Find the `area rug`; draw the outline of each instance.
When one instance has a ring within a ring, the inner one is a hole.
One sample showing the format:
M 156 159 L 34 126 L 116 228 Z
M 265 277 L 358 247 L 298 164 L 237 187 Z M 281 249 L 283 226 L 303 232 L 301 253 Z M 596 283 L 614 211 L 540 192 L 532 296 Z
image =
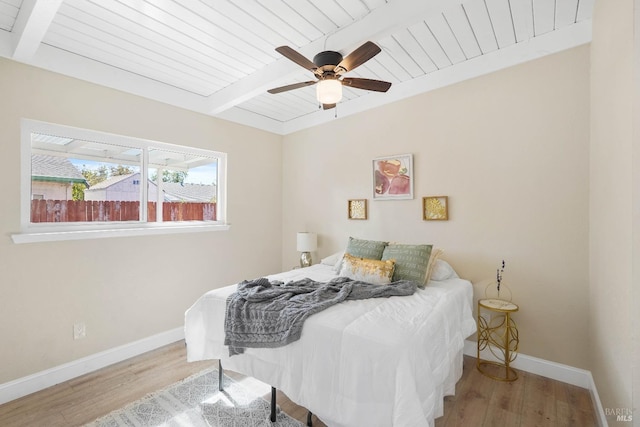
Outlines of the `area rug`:
M 211 369 L 192 376 L 163 390 L 151 394 L 119 410 L 113 412 L 85 426 L 88 427 L 150 427 L 154 426 L 173 427 L 223 427 L 305 427 L 302 423 L 292 418 L 282 411 L 278 411 L 276 423 L 270 423 L 270 403 L 243 385 L 224 376 L 224 391 L 218 391 L 218 370 Z

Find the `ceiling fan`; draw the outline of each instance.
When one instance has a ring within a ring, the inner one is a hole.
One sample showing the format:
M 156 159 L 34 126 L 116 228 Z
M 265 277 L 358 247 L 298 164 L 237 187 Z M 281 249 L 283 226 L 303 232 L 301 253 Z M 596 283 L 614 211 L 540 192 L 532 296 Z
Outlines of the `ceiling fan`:
M 290 60 L 314 73 L 316 80 L 301 82 L 288 85 L 268 90 L 270 94 L 275 94 L 312 85 L 317 84 L 317 101 L 322 104 L 323 109 L 332 109 L 342 98 L 342 86 L 348 86 L 354 88 L 380 92 L 386 92 L 391 86 L 390 82 L 371 79 L 342 77 L 344 74 L 353 70 L 378 54 L 381 50 L 375 43 L 368 41 L 344 58 L 338 51 L 323 51 L 314 56 L 313 62 L 288 46 L 282 46 L 274 49 Z

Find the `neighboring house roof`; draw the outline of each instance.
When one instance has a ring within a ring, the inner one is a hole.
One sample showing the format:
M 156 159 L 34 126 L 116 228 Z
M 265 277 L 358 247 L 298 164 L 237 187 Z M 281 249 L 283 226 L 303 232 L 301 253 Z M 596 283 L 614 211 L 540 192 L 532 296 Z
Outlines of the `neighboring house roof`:
M 31 170 L 32 180 L 53 182 L 76 183 L 83 183 L 87 185 L 86 181 L 81 173 L 67 158 L 47 155 L 34 154 L 32 157 L 32 166 Z
M 165 194 L 165 198 L 171 201 L 182 201 L 205 202 L 211 202 L 216 196 L 216 185 L 191 184 L 187 183 L 185 184 L 166 182 L 162 186 Z
M 117 175 L 95 184 L 90 187 L 90 190 L 104 189 L 129 178 L 135 175 L 139 175 L 139 173 L 132 173 L 134 174 Z
M 216 196 L 216 185 L 189 184 L 185 184 L 166 182 L 162 184 L 164 195 L 164 200 L 171 201 L 211 202 Z M 139 173 L 113 176 L 104 181 L 98 183 L 92 186 L 87 191 L 106 189 L 120 182 L 135 176 L 139 176 Z M 149 183 L 154 186 L 157 185 L 149 179 Z

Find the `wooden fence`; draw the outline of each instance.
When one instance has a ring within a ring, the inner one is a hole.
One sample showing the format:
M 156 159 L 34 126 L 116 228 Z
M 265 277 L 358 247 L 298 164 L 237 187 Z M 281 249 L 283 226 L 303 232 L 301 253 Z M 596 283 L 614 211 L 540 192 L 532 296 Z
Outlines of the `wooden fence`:
M 63 200 L 31 200 L 31 223 L 85 222 L 126 221 L 138 221 L 140 213 L 140 202 L 130 201 L 85 201 Z M 216 220 L 216 203 L 168 202 L 163 202 L 163 222 L 171 221 Z M 148 222 L 156 222 L 156 202 L 148 202 Z

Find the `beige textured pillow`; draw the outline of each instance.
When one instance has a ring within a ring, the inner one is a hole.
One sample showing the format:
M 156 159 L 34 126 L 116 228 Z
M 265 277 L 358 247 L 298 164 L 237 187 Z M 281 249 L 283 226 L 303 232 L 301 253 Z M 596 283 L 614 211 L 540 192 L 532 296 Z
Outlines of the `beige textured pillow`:
M 395 260 L 387 260 L 383 261 L 371 259 L 355 257 L 347 253 L 345 253 L 340 271 L 339 276 L 349 278 L 374 284 L 387 284 L 391 283 L 395 266 Z
M 438 258 L 443 254 L 443 250 L 439 248 L 433 248 L 431 254 L 427 268 L 426 273 L 426 275 L 424 283 L 426 285 L 429 281 L 434 269 L 434 267 Z

